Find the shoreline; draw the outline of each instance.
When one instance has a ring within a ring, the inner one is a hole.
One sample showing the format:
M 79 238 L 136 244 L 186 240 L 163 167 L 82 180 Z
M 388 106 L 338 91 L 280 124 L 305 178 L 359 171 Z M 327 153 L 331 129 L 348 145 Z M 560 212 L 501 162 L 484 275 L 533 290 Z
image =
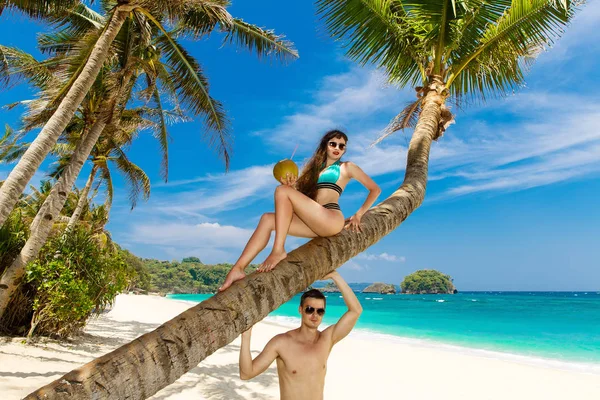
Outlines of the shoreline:
M 437 397 L 452 400 L 561 399 L 570 398 L 597 400 L 600 396 L 600 374 L 570 370 L 549 365 L 531 365 L 515 359 L 506 360 L 435 347 L 426 346 L 378 337 L 360 332 L 353 332 L 334 347 L 328 361 L 325 391 L 325 398 L 329 400 L 380 398 L 402 395 L 407 398 L 429 400 Z M 88 322 L 83 336 L 64 342 L 42 339 L 31 345 L 24 345 L 19 337 L 0 341 L 0 392 L 6 400 L 19 399 L 70 371 L 154 329 L 197 303 L 154 296 L 134 295 L 119 295 L 112 309 Z M 215 352 L 172 384 L 150 398 L 157 400 L 200 400 L 245 399 L 274 400 L 280 398 L 275 362 L 261 375 L 249 381 L 240 381 L 238 364 L 240 337 Z M 289 330 L 287 326 L 267 318 L 253 327 L 251 346 L 252 354 L 255 358 L 272 337 Z
M 391 342 L 407 345 L 453 352 L 487 358 L 518 362 L 527 365 L 547 367 L 570 371 L 600 375 L 600 362 L 587 362 L 567 359 L 553 358 L 508 351 L 487 349 L 479 347 L 456 344 L 433 339 L 422 339 L 380 332 L 360 327 L 354 329 L 348 336 L 360 340 L 374 340 L 387 343 Z M 291 316 L 268 316 L 262 321 L 286 329 L 293 329 L 299 326 L 300 318 Z M 195 301 L 178 299 L 166 296 L 170 300 L 184 303 L 192 306 L 200 303 Z M 322 324 L 321 329 L 326 328 L 328 324 Z
M 588 362 L 583 362 L 554 358 L 548 358 L 503 351 L 490 350 L 476 347 L 463 346 L 435 340 L 427 339 L 421 339 L 373 331 L 366 328 L 355 328 L 348 336 L 360 340 L 369 340 L 380 341 L 386 343 L 396 343 L 419 347 L 448 351 L 506 361 L 516 361 L 527 365 L 548 367 L 578 372 L 600 375 L 600 363 Z M 268 316 L 262 322 L 288 329 L 297 327 L 300 322 L 300 318 L 284 316 Z M 322 329 L 328 325 L 323 324 Z

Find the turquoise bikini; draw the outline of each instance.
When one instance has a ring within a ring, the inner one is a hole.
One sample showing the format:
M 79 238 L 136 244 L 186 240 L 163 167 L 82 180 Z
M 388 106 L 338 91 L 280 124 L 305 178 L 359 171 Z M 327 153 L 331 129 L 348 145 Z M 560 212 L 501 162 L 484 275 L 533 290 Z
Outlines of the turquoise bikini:
M 342 195 L 343 189 L 336 183 L 339 179 L 340 175 L 340 169 L 341 163 L 339 160 L 334 163 L 325 169 L 320 175 L 317 182 L 317 190 L 322 189 L 328 189 L 335 190 L 338 194 Z M 339 204 L 335 203 L 328 203 L 323 205 L 323 208 L 340 210 Z

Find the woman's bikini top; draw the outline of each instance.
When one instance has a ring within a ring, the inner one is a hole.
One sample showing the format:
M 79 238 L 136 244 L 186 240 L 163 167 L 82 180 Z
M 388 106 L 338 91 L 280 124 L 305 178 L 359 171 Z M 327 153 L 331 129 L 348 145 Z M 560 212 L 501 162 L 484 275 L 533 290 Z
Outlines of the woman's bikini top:
M 320 175 L 317 182 L 317 189 L 331 189 L 337 191 L 341 196 L 343 189 L 336 183 L 339 179 L 340 175 L 340 170 L 341 162 L 338 160 L 325 169 Z

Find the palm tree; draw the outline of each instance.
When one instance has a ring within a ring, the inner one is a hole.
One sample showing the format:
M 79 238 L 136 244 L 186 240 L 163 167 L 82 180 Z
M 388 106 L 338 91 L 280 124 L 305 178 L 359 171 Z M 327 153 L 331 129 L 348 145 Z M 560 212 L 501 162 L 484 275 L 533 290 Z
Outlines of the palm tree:
M 140 8 L 142 14 L 131 13 L 119 34 L 115 36 L 115 48 L 116 62 L 120 69 L 111 74 L 106 88 L 99 84 L 101 95 L 87 95 L 92 104 L 100 98 L 96 119 L 90 127 L 85 129 L 71 159 L 31 226 L 31 235 L 20 253 L 0 279 L 0 319 L 5 312 L 11 296 L 15 291 L 25 270 L 25 265 L 36 257 L 48 237 L 54 222 L 61 210 L 85 160 L 105 128 L 113 129 L 130 97 L 139 69 L 144 72 L 149 83 L 144 95 L 153 100 L 158 109 L 159 119 L 157 134 L 165 155 L 163 162 L 166 179 L 167 155 L 167 134 L 165 126 L 165 115 L 159 93 L 161 89 L 188 106 L 192 115 L 205 114 L 205 124 L 213 135 L 209 138 L 210 144 L 215 144 L 228 166 L 229 158 L 225 115 L 220 104 L 208 94 L 208 83 L 197 61 L 187 53 L 170 32 L 166 31 L 158 21 L 154 20 L 154 26 L 150 24 L 154 16 Z M 85 42 L 90 40 L 88 32 L 101 22 L 99 15 L 81 5 L 74 14 L 71 30 L 72 36 L 59 34 L 41 39 L 44 46 L 58 53 L 55 59 L 41 65 L 35 63 L 31 69 L 23 68 L 25 56 L 12 49 L 18 73 L 38 78 L 38 74 L 31 74 L 33 70 L 42 69 L 46 77 L 45 68 L 62 60 L 60 65 L 64 64 L 65 56 L 74 52 L 74 56 L 65 58 L 75 66 L 80 51 L 85 48 Z M 272 54 L 280 59 L 296 53 L 284 40 L 274 34 L 232 18 L 228 20 L 215 22 L 207 27 L 213 30 L 218 22 L 227 31 L 226 42 L 238 42 L 261 55 Z M 44 118 L 49 107 L 47 101 L 34 103 L 34 113 L 29 118 L 27 126 L 31 129 Z M 192 31 L 197 36 L 207 33 L 193 31 L 198 24 L 183 20 L 178 32 Z M 51 88 L 46 98 L 60 98 Z M 192 13 L 185 18 L 201 17 Z M 47 80 L 42 80 L 41 84 L 46 86 Z M 8 184 L 9 177 L 0 190 Z M 210 18 L 201 22 L 206 25 Z M 35 146 L 35 140 L 28 150 Z
M 90 37 L 92 44 L 88 52 L 81 54 L 82 65 L 59 92 L 51 105 L 56 109 L 32 144 L 12 171 L 0 189 L 0 225 L 2 225 L 29 181 L 51 149 L 77 110 L 111 52 L 111 45 L 126 21 L 139 26 L 139 31 L 148 31 L 150 25 L 162 33 L 157 43 L 166 58 L 176 65 L 179 78 L 174 84 L 180 96 L 184 98 L 194 113 L 205 115 L 205 127 L 223 142 L 227 131 L 227 122 L 221 105 L 209 96 L 207 84 L 201 70 L 186 62 L 186 52 L 173 36 L 162 26 L 168 21 L 176 24 L 178 34 L 199 38 L 212 32 L 215 28 L 220 27 L 226 34 L 225 41 L 237 43 L 254 51 L 259 55 L 273 55 L 281 59 L 297 58 L 297 52 L 279 36 L 231 16 L 225 8 L 230 5 L 228 0 L 121 0 L 104 2 L 108 9 L 106 23 L 98 27 Z M 6 68 L 0 67 L 0 75 Z
M 444 106 L 445 100 L 452 94 L 461 99 L 467 96 L 501 93 L 521 84 L 525 60 L 536 50 L 561 33 L 573 15 L 574 7 L 569 3 L 564 7 L 552 1 L 530 0 L 478 0 L 465 2 L 442 0 L 414 0 L 410 5 L 394 0 L 319 0 L 319 9 L 324 15 L 333 36 L 342 39 L 349 38 L 348 55 L 364 63 L 375 63 L 386 69 L 391 81 L 402 84 L 426 82 L 418 89 L 420 114 L 409 146 L 405 178 L 401 186 L 388 198 L 365 214 L 362 221 L 363 228 L 360 234 L 345 231 L 333 237 L 315 239 L 295 250 L 271 273 L 250 275 L 227 290 L 208 299 L 132 342 L 83 366 L 29 395 L 27 399 L 55 399 L 68 392 L 73 399 L 95 396 L 112 399 L 124 398 L 141 399 L 148 397 L 174 381 L 213 352 L 231 342 L 240 334 L 310 284 L 370 246 L 399 226 L 424 199 L 431 142 L 440 136 L 451 116 Z

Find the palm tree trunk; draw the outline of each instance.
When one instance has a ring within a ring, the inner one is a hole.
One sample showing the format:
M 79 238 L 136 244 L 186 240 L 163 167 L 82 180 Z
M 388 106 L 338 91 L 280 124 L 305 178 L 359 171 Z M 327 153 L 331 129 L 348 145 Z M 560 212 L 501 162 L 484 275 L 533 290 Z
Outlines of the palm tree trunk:
M 10 267 L 6 269 L 0 280 L 0 320 L 1 322 L 11 297 L 20 283 L 21 278 L 25 272 L 25 265 L 36 258 L 40 250 L 47 240 L 51 230 L 62 209 L 80 171 L 107 124 L 112 123 L 115 117 L 115 109 L 120 100 L 122 100 L 124 88 L 126 88 L 134 74 L 131 64 L 127 64 L 124 68 L 121 87 L 113 95 L 108 97 L 98 113 L 99 115 L 90 130 L 76 147 L 70 162 L 44 202 L 31 225 L 30 236 L 25 245 Z
M 25 399 L 86 399 L 91 398 L 114 399 L 145 399 L 172 383 L 215 351 L 233 341 L 239 334 L 258 322 L 297 293 L 381 239 L 401 224 L 423 201 L 427 182 L 428 160 L 432 140 L 438 138 L 441 114 L 443 82 L 432 83 L 424 101 L 423 110 L 409 146 L 405 179 L 401 187 L 388 198 L 365 214 L 362 220 L 364 228 L 360 234 L 345 231 L 333 237 L 315 239 L 295 250 L 270 273 L 253 274 L 224 291 L 193 307 L 154 330 L 123 346 L 69 373 L 29 395 Z
M 132 8 L 128 5 L 120 5 L 115 11 L 106 29 L 96 43 L 84 67 L 55 112 L 49 120 L 9 175 L 0 188 L 0 226 L 2 226 L 23 192 L 27 184 L 39 167 L 69 122 L 95 80 L 99 71 L 108 55 L 111 44 L 122 26 Z
M 19 285 L 27 264 L 36 258 L 41 248 L 45 244 L 56 219 L 62 209 L 78 175 L 85 161 L 106 125 L 106 119 L 100 116 L 90 130 L 77 146 L 69 163 L 41 207 L 32 223 L 30 236 L 19 254 L 10 266 L 5 271 L 0 280 L 0 321 L 1 321 L 12 296 Z
M 94 180 L 97 169 L 97 166 L 93 166 L 87 182 L 79 197 L 78 203 L 73 213 L 70 218 L 64 233 L 68 234 L 79 220 L 84 208 L 88 201 L 88 195 Z

